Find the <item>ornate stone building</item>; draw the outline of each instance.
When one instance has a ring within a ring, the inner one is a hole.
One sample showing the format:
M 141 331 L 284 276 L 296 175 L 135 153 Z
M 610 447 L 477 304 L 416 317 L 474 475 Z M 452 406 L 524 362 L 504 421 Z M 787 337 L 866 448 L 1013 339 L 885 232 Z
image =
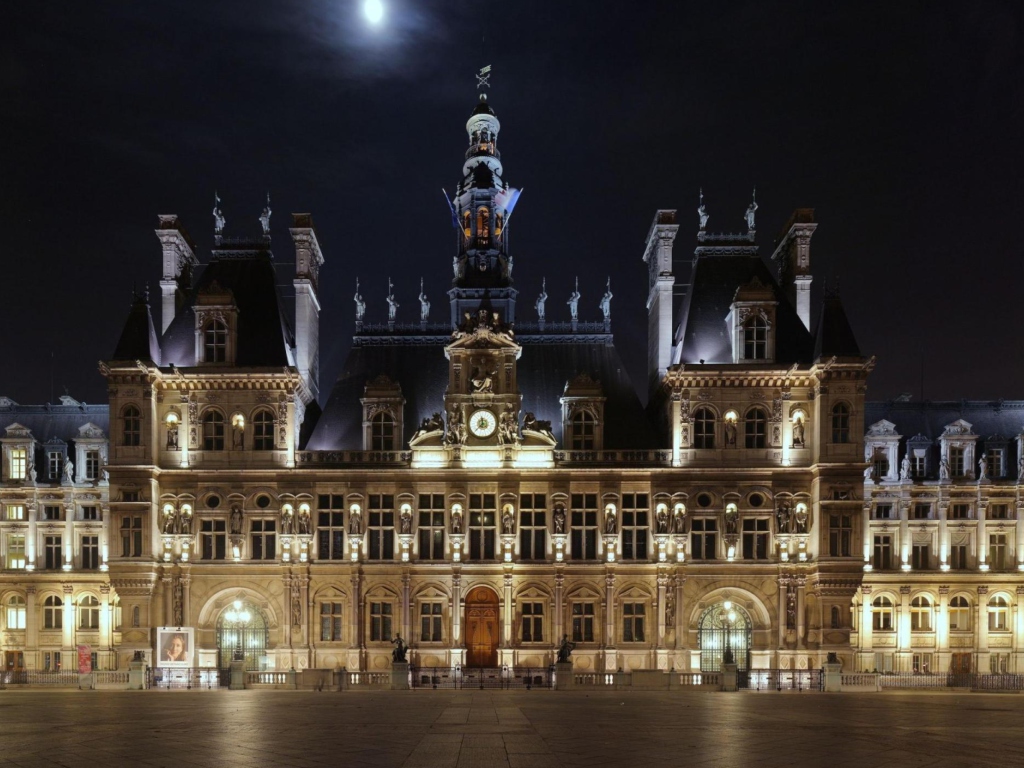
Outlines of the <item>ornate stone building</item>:
M 753 201 L 741 233 L 714 233 L 702 199 L 692 259 L 677 253 L 677 212 L 657 211 L 642 256 L 649 288 L 649 405 L 644 409 L 612 343 L 610 288 L 598 304 L 600 320 L 579 319 L 580 286 L 565 291 L 569 320 L 553 320 L 546 311 L 547 287 L 524 314 L 505 233 L 519 192 L 504 181 L 496 116 L 483 96 L 466 124 L 469 144 L 451 206 L 457 241 L 447 308 L 433 320 L 424 287 L 415 320 L 405 323 L 391 291 L 385 320 L 371 321 L 357 285 L 355 334 L 349 357 L 320 410 L 318 364 L 321 250 L 310 215 L 294 214 L 288 234 L 295 254 L 295 317 L 287 316 L 275 279 L 268 205 L 257 237 L 229 237 L 216 207 L 214 247 L 204 264 L 176 216 L 161 216 L 157 233 L 163 253 L 159 332 L 145 296 L 136 300 L 114 353 L 102 367 L 109 391 L 109 453 L 105 410 L 84 433 L 54 433 L 80 451 L 100 450 L 99 476 L 30 483 L 25 459 L 50 433 L 14 413 L 4 441 L 4 510 L 23 502 L 25 519 L 5 515 L 0 600 L 14 607 L 3 636 L 4 651 L 25 654 L 13 662 L 43 667 L 48 649 L 69 651 L 80 641 L 110 651 L 99 664 L 123 664 L 136 650 L 153 657 L 157 627 L 194 628 L 195 666 L 224 668 L 233 653 L 242 652 L 252 668 L 387 668 L 396 633 L 407 639 L 417 666 L 547 666 L 563 635 L 576 644 L 573 660 L 579 669 L 717 669 L 728 643 L 742 667 L 816 667 L 833 651 L 848 665 L 875 667 L 887 630 L 865 631 L 867 595 L 903 599 L 900 588 L 918 579 L 942 611 L 948 573 L 890 570 L 896 554 L 865 573 L 884 536 L 907 563 L 930 528 L 937 541 L 928 565 L 949 564 L 962 535 L 986 544 L 964 556 L 967 567 L 1024 562 L 1012 522 L 995 523 L 994 506 L 1018 517 L 1016 480 L 995 480 L 995 453 L 987 458 L 989 480 L 974 481 L 970 530 L 950 527 L 942 500 L 957 501 L 977 444 L 968 431 L 942 440 L 950 480 L 899 482 L 899 438 L 864 399 L 872 362 L 862 354 L 837 296 L 827 296 L 812 323 L 810 242 L 816 226 L 812 210 L 797 209 L 766 262 L 757 244 Z M 102 617 L 91 635 L 46 634 L 36 629 L 49 594 L 96 597 Z M 41 493 L 59 495 L 65 511 L 96 497 L 100 520 L 60 518 L 72 568 L 40 567 L 51 525 L 40 517 Z M 940 516 L 924 527 L 873 513 L 882 492 L 908 499 L 932 495 Z M 102 557 L 97 568 L 79 567 L 94 526 Z M 976 597 L 980 578 L 997 594 L 992 571 L 958 573 Z M 1021 448 L 1004 440 L 1000 471 L 1007 475 Z M 905 667 L 918 646 L 900 641 L 892 649 Z M 996 633 L 970 641 L 989 654 Z M 929 664 L 947 664 L 941 639 Z M 879 474 L 865 484 L 865 456 Z M 997 591 L 1016 606 L 1016 587 Z

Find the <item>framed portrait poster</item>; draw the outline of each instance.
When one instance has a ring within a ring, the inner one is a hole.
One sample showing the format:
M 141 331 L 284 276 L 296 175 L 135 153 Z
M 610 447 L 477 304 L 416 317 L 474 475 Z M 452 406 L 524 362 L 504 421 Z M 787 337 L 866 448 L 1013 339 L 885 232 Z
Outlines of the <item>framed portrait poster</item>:
M 156 658 L 158 668 L 189 668 L 194 666 L 193 660 L 195 656 L 194 649 L 194 628 L 188 627 L 157 627 Z

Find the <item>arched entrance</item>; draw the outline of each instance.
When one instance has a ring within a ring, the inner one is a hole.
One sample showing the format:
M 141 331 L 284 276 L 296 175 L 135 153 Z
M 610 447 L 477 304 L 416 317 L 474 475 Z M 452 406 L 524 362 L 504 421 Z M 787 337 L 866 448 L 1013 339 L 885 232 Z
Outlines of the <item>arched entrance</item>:
M 466 609 L 465 632 L 467 650 L 466 667 L 496 667 L 499 638 L 499 607 L 497 594 L 485 587 L 476 587 L 469 592 L 466 598 Z
M 237 651 L 244 657 L 247 671 L 260 671 L 265 664 L 269 634 L 267 620 L 262 611 L 250 602 L 237 598 L 221 612 L 216 625 L 219 668 L 224 669 L 228 668 Z
M 726 600 L 708 607 L 701 615 L 698 626 L 698 644 L 701 655 L 700 671 L 720 671 L 726 648 L 730 649 L 739 670 L 746 670 L 750 668 L 750 652 L 752 623 L 746 611 L 734 602 Z

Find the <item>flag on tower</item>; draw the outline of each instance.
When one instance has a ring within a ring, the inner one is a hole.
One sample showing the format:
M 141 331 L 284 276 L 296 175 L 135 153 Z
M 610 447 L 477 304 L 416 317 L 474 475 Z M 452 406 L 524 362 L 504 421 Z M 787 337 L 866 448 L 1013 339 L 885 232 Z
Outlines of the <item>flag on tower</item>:
M 495 195 L 495 204 L 497 208 L 505 211 L 506 217 L 510 216 L 520 196 L 522 191 L 513 187 L 509 187 Z

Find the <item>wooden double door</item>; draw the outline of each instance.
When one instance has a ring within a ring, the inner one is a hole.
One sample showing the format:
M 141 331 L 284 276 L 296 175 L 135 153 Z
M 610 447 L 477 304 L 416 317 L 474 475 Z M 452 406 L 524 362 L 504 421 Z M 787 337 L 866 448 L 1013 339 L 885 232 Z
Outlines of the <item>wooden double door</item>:
M 467 650 L 466 667 L 497 667 L 498 649 L 500 635 L 500 622 L 498 596 L 491 590 L 485 587 L 475 587 L 466 597 L 465 633 Z

